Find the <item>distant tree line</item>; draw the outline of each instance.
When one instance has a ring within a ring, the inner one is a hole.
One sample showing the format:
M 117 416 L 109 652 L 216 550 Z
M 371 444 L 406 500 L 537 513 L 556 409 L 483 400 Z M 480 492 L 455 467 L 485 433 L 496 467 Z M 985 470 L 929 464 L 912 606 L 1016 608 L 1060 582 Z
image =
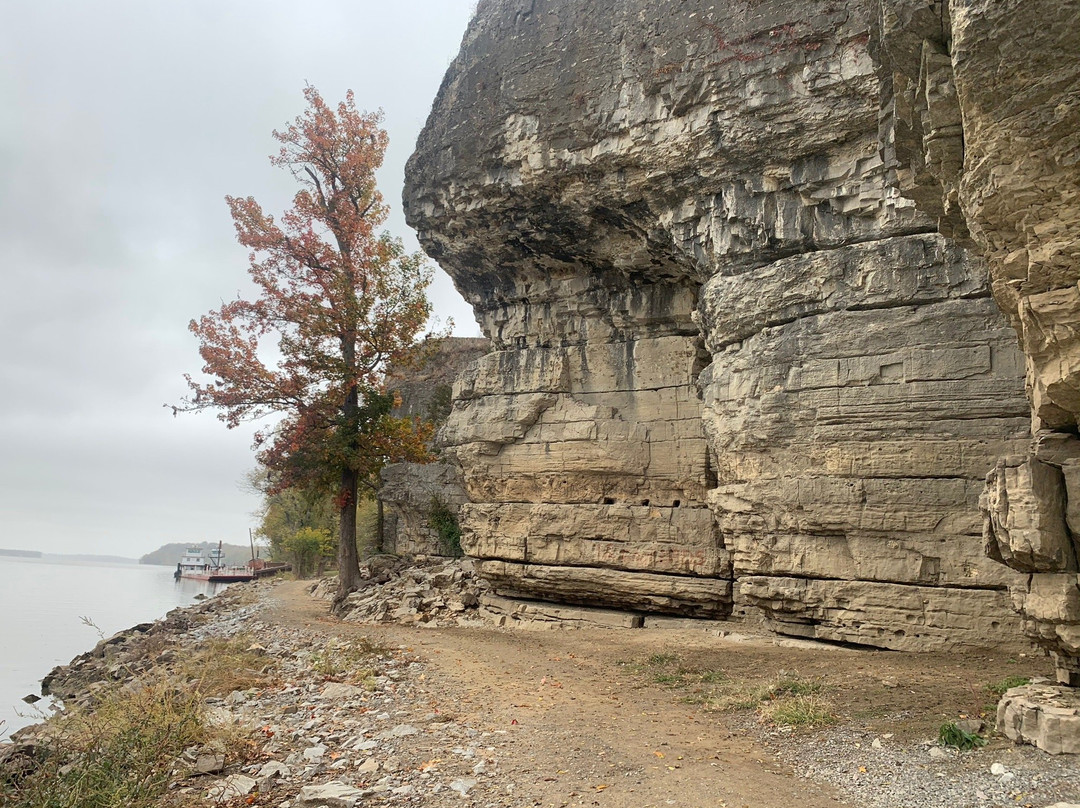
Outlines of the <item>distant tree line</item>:
M 139 564 L 161 565 L 174 567 L 189 548 L 199 548 L 206 552 L 218 546 L 218 542 L 203 541 L 188 543 L 168 543 L 149 553 L 142 556 L 139 560 Z M 224 543 L 222 547 L 225 565 L 245 565 L 251 557 L 250 545 L 237 545 Z

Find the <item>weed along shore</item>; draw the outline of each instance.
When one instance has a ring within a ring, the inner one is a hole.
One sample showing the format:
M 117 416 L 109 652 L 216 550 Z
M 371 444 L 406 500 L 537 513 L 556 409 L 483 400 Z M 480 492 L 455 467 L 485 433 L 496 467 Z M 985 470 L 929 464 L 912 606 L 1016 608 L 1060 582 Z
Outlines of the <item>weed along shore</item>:
M 295 580 L 245 584 L 116 635 L 48 675 L 43 688 L 65 704 L 59 716 L 15 733 L 11 743 L 0 745 L 0 804 L 7 806 L 269 806 L 291 808 L 370 806 L 608 806 L 622 808 L 723 806 L 727 808 L 987 806 L 1047 806 L 1080 802 L 1080 767 L 1075 756 L 1052 756 L 993 733 L 993 709 L 1003 688 L 1048 673 L 1048 660 L 956 654 L 903 654 L 836 647 L 747 633 L 745 627 L 710 621 L 648 620 L 640 628 L 612 628 L 614 613 L 566 609 L 556 630 L 551 611 L 511 609 L 477 583 L 468 561 L 406 563 L 384 558 L 366 569 L 367 587 L 355 595 L 344 620 L 330 616 L 325 586 Z

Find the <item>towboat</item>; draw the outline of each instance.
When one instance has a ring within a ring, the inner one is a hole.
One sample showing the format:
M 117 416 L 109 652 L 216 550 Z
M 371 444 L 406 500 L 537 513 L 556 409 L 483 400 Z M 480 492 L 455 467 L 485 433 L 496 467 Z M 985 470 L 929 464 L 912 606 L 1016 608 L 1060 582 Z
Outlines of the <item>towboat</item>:
M 210 549 L 206 554 L 200 547 L 189 547 L 177 565 L 174 578 L 179 579 L 183 578 L 206 581 L 213 583 L 233 583 L 253 580 L 256 576 L 255 571 L 250 566 L 228 566 L 224 564 L 224 555 L 221 541 L 219 547 Z

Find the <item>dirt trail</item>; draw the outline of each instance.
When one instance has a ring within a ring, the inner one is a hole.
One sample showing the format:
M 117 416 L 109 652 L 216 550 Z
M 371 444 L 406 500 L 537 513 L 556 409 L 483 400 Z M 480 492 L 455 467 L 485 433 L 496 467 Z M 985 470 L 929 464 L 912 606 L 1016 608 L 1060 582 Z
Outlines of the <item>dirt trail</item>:
M 518 804 L 547 806 L 594 805 L 615 808 L 645 808 L 653 806 L 752 808 L 823 808 L 845 805 L 831 792 L 800 779 L 750 739 L 727 730 L 718 718 L 679 702 L 679 694 L 648 686 L 621 672 L 616 662 L 649 654 L 659 641 L 671 642 L 671 632 L 601 630 L 510 631 L 495 629 L 431 629 L 342 623 L 327 616 L 325 603 L 311 600 L 300 583 L 287 583 L 274 589 L 276 619 L 334 636 L 362 636 L 410 647 L 430 668 L 426 690 L 434 708 L 492 731 L 509 733 L 513 740 L 500 764 L 503 775 L 515 784 Z

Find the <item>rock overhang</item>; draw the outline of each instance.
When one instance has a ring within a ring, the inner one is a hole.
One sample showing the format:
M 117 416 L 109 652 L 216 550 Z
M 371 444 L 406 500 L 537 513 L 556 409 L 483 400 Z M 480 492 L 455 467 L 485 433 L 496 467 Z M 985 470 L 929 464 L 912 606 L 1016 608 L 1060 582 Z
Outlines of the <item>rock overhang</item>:
M 948 89 L 928 95 L 927 159 L 914 171 L 913 118 L 904 115 L 904 62 L 921 65 L 923 79 L 941 75 L 949 18 L 919 2 L 680 2 L 483 0 L 442 86 L 408 169 L 405 199 L 408 220 L 472 305 L 496 349 L 459 389 L 445 439 L 467 482 L 466 545 L 506 592 L 572 602 L 684 613 L 736 614 L 790 633 L 905 648 L 1020 643 L 1021 625 L 1009 602 L 1025 590 L 1024 578 L 983 556 L 979 502 L 982 480 L 1001 457 L 1023 455 L 1030 437 L 1022 355 L 1006 320 L 991 302 L 985 263 L 936 231 L 967 238 L 953 198 L 917 185 L 956 169 Z M 668 518 L 676 544 L 630 525 Z M 689 597 L 664 601 L 682 584 Z M 732 584 L 702 590 L 701 579 Z

